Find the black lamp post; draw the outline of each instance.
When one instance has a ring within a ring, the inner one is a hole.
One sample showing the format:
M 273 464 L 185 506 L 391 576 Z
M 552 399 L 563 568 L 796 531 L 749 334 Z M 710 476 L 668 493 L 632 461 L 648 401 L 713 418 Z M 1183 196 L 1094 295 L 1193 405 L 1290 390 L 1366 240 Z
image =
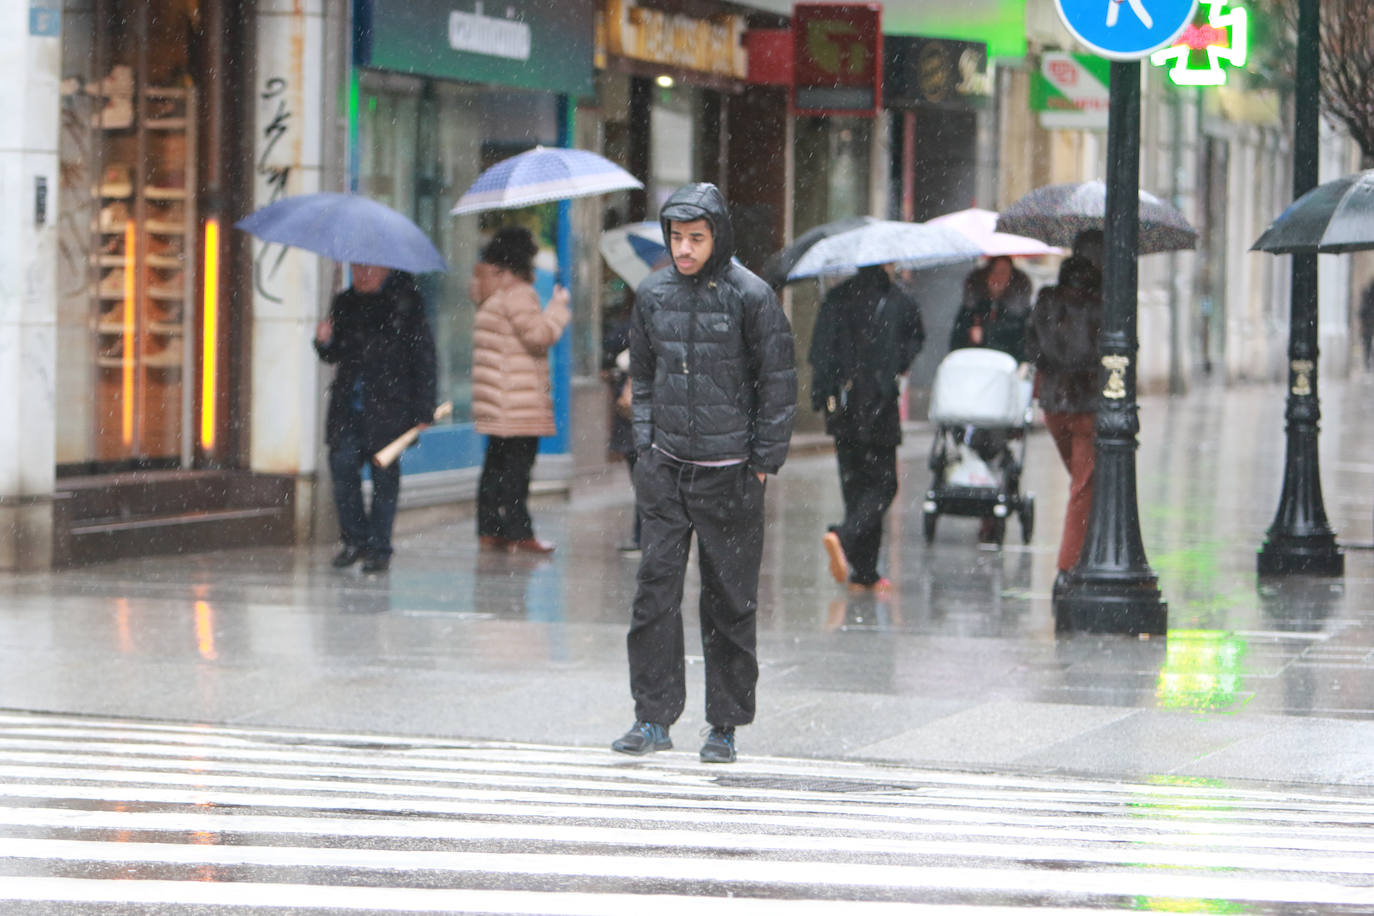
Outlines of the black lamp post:
M 1344 574 L 1344 556 L 1338 547 L 1324 509 L 1318 462 L 1318 438 L 1320 411 L 1318 392 L 1318 279 L 1316 254 L 1292 254 L 1288 387 L 1286 418 L 1287 441 L 1282 492 L 1277 512 L 1258 555 L 1258 572 L 1263 575 L 1309 574 L 1339 576 Z M 1299 0 L 1296 69 L 1293 191 L 1295 200 L 1318 184 L 1319 42 L 1319 0 Z
M 1102 368 L 1102 389 L 1095 425 L 1095 457 L 1092 508 L 1083 550 L 1063 589 L 1054 598 L 1056 631 L 1164 634 L 1167 628 L 1167 608 L 1146 558 L 1139 527 L 1135 456 L 1139 427 L 1136 392 L 1139 173 L 1140 61 L 1113 61 L 1110 74 L 1106 199 L 1103 327 L 1099 338 Z

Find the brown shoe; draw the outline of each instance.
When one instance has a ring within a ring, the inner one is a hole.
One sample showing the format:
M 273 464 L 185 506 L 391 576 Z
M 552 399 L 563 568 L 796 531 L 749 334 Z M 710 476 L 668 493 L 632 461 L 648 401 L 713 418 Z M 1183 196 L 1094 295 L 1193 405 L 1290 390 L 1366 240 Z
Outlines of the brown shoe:
M 823 538 L 823 545 L 828 555 L 830 573 L 837 583 L 845 583 L 848 577 L 848 563 L 839 536 L 833 530 L 825 534 Z
M 525 552 L 541 554 L 548 554 L 553 552 L 556 546 L 554 543 L 540 540 L 536 538 L 529 538 L 510 542 L 510 550 L 514 552 Z
M 479 545 L 481 550 L 488 551 L 492 551 L 509 552 L 512 548 L 512 542 L 505 538 L 497 536 L 487 536 L 479 536 Z

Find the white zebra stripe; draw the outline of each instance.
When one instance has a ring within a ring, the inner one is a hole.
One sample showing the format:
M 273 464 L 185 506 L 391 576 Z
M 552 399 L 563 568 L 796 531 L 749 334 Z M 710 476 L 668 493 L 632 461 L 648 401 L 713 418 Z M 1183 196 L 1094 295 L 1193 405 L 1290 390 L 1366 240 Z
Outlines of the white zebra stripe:
M 702 916 L 703 908 L 730 916 L 807 916 L 812 913 L 834 915 L 838 909 L 861 916 L 968 916 L 975 911 L 968 906 L 860 901 L 826 901 L 717 897 L 705 901 L 700 897 L 662 894 L 620 895 L 607 894 L 415 888 L 341 887 L 271 883 L 208 884 L 200 882 L 136 881 L 97 879 L 0 877 L 0 900 L 300 908 L 451 913 L 468 912 L 514 916 L 645 916 Z M 1053 907 L 1037 911 L 1052 916 L 1101 916 L 1101 909 Z M 1016 916 L 1025 912 L 1020 908 L 979 905 L 975 912 L 981 916 Z
M 712 859 L 644 856 L 625 853 L 610 855 L 400 851 L 385 849 L 179 845 L 154 843 L 90 842 L 38 839 L 0 840 L 0 857 L 119 864 L 284 868 L 298 867 L 331 870 L 382 871 L 391 876 L 420 872 L 451 874 L 514 874 L 565 879 L 577 878 L 688 882 L 721 886 L 765 884 L 798 888 L 840 890 L 879 889 L 913 891 L 951 888 L 1001 893 L 1114 896 L 1179 897 L 1358 906 L 1374 906 L 1374 887 L 1343 887 L 1325 882 L 1248 877 L 1245 881 L 1125 869 L 1085 873 L 975 867 L 935 867 L 801 861 Z
M 707 768 L 680 751 L 631 761 L 600 750 L 339 735 L 332 746 L 321 735 L 0 715 L 0 853 L 11 876 L 0 875 L 0 901 L 146 902 L 170 906 L 229 905 L 429 912 L 604 913 L 700 911 L 735 897 L 726 913 L 829 912 L 993 912 L 987 904 L 1103 906 L 1129 900 L 1133 907 L 1171 909 L 1189 899 L 1374 909 L 1374 805 L 1366 799 L 1256 788 L 1130 784 L 754 758 L 728 768 Z M 238 869 L 218 882 L 156 880 L 178 869 L 195 869 L 198 878 L 221 869 Z M 954 900 L 925 910 L 876 900 Z M 113 868 L 153 879 L 105 881 Z M 561 893 L 571 880 L 587 893 Z
M 747 852 L 799 852 L 828 855 L 837 849 L 836 833 L 829 829 L 815 836 L 722 832 L 718 823 L 694 830 L 639 827 L 573 826 L 524 822 L 457 821 L 431 822 L 323 817 L 307 820 L 278 816 L 231 814 L 184 814 L 0 808 L 0 826 L 200 833 L 220 835 L 271 834 L 292 837 L 310 836 L 478 842 L 515 841 L 546 845 L 568 844 L 641 846 L 648 842 L 665 849 Z M 874 839 L 845 835 L 839 843 L 846 852 L 898 856 L 950 856 L 952 841 L 960 842 L 956 854 L 967 858 L 1056 860 L 1070 862 L 1167 867 L 1233 868 L 1355 874 L 1374 874 L 1374 844 L 1291 845 L 1278 836 L 1270 837 L 1266 848 L 1308 850 L 1304 856 L 1211 851 L 1233 845 L 1231 838 L 1210 835 L 1176 840 L 1168 845 L 1193 847 L 1186 850 L 1142 848 L 1153 836 L 1128 834 L 1079 836 L 1043 832 L 1011 834 L 1016 844 L 973 843 L 965 831 L 920 829 L 920 839 Z M 1105 850 L 1068 845 L 1070 841 L 1111 845 Z M 1312 855 L 1322 853 L 1357 853 L 1353 856 Z M 1255 843 L 1237 843 L 1254 850 Z

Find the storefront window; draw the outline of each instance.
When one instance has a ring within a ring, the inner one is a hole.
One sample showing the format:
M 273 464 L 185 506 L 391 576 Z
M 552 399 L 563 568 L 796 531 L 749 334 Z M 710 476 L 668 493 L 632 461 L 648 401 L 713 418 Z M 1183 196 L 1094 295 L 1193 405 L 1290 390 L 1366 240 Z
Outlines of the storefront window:
M 194 386 L 198 224 L 195 199 L 197 89 L 185 39 L 197 29 L 197 5 L 172 0 L 104 1 L 64 10 L 60 132 L 58 366 L 56 385 L 59 410 L 56 443 L 58 471 L 68 473 L 127 467 L 180 467 L 192 462 L 192 398 Z
M 557 139 L 554 98 L 546 93 L 492 90 L 463 84 L 368 71 L 361 78 L 358 117 L 358 192 L 411 216 L 430 236 L 448 261 L 449 271 L 420 277 L 428 302 L 438 357 L 439 399 L 454 402 L 453 422 L 471 421 L 471 342 L 475 305 L 468 300 L 468 283 L 480 246 L 502 216 L 498 214 L 453 216 L 448 211 L 486 166 L 540 143 L 551 145 Z

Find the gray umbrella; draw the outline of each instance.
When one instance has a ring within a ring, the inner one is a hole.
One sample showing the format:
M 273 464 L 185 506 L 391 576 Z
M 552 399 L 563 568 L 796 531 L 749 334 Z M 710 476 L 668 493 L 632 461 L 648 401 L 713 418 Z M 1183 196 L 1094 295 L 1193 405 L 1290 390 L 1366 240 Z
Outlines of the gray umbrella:
M 1056 246 L 1071 247 L 1079 232 L 1091 229 L 1104 230 L 1107 192 L 1104 181 L 1094 181 L 1049 185 L 1033 190 L 1003 210 L 997 220 L 996 231 L 1028 236 Z M 1138 254 L 1146 254 L 1195 248 L 1198 234 L 1179 210 L 1145 191 L 1139 190 L 1139 207 Z
M 1324 183 L 1309 191 L 1288 207 L 1265 231 L 1252 246 L 1252 250 L 1280 253 L 1340 253 L 1374 248 L 1374 168 Z
M 760 276 L 773 287 L 780 288 L 788 282 L 788 275 L 807 251 L 818 242 L 829 237 L 873 222 L 876 218 L 869 216 L 859 216 L 834 221 L 815 226 L 796 238 L 793 243 L 770 256 L 760 270 Z
M 822 240 L 813 245 L 787 275 L 789 281 L 805 278 L 853 273 L 861 267 L 892 263 L 904 268 L 916 269 L 975 260 L 982 256 L 981 248 L 957 230 L 942 226 L 894 221 L 875 220 Z

